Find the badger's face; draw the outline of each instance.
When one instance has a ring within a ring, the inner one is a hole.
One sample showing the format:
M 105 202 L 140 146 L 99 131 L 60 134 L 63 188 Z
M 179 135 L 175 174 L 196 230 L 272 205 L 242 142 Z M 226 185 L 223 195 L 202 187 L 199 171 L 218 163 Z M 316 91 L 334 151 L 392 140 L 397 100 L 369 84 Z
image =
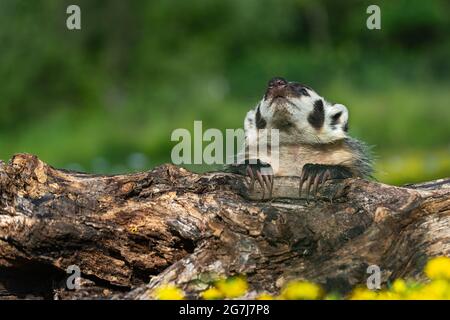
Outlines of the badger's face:
M 276 77 L 269 81 L 267 90 L 263 98 L 256 109 L 255 120 L 256 127 L 260 129 L 265 128 L 274 128 L 298 141 L 309 143 L 328 143 L 342 139 L 346 137 L 348 126 L 348 110 L 343 104 L 333 104 L 328 102 L 309 87 L 296 82 L 289 82 L 282 78 Z

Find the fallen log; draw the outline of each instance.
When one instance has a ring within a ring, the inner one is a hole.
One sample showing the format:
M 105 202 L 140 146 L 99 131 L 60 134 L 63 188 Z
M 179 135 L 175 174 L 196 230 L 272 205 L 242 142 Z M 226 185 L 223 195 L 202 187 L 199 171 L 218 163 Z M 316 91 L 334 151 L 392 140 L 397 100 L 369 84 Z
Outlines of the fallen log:
M 306 279 L 323 285 L 325 289 L 346 293 L 354 286 L 366 283 L 368 265 L 377 265 L 381 268 L 383 285 L 398 277 L 423 280 L 422 268 L 430 256 L 450 255 L 450 178 L 402 187 L 397 187 L 360 179 L 349 179 L 339 182 L 327 182 L 315 201 L 298 198 L 298 180 L 294 177 L 276 177 L 272 201 L 260 201 L 261 189 L 249 193 L 244 176 L 218 172 L 197 174 L 173 165 L 164 165 L 147 172 L 113 176 L 95 175 L 55 169 L 30 154 L 17 154 L 8 163 L 0 162 L 0 298 L 105 298 L 150 299 L 156 286 L 171 282 L 187 292 L 189 297 L 196 298 L 216 277 L 245 274 L 252 292 L 276 292 L 290 279 Z M 80 290 L 66 289 L 67 267 L 76 265 L 81 271 L 82 285 Z M 331 194 L 335 194 L 333 201 L 329 200 Z

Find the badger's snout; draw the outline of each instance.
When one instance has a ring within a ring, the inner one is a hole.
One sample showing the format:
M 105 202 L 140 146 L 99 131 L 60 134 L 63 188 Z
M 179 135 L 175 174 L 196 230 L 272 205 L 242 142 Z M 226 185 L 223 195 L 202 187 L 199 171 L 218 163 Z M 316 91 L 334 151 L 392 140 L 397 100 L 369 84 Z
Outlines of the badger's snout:
M 267 89 L 265 95 L 265 99 L 270 98 L 268 99 L 280 98 L 278 97 L 285 98 L 288 93 L 287 88 L 288 90 L 288 83 L 284 78 L 278 77 L 274 77 L 269 81 Z
M 288 83 L 284 78 L 280 77 L 274 77 L 269 81 L 268 86 L 269 90 L 271 88 L 275 88 L 282 87 L 288 84 Z
M 300 84 L 296 82 L 289 82 L 281 77 L 274 77 L 269 81 L 267 89 L 264 98 L 266 100 L 268 99 L 272 101 L 277 98 L 284 98 L 293 97 L 298 98 L 304 96 L 310 96 L 306 86 Z

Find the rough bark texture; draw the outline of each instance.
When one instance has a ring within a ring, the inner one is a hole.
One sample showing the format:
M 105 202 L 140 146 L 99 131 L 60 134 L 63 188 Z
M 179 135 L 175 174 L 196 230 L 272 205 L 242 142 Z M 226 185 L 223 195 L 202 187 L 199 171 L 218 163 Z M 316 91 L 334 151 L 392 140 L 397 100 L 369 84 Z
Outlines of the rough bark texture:
M 290 279 L 307 279 L 344 293 L 354 286 L 366 282 L 368 265 L 376 264 L 381 268 L 383 282 L 399 277 L 422 279 L 422 268 L 430 256 L 450 255 L 450 178 L 402 187 L 397 187 L 359 179 L 349 179 L 339 182 L 328 182 L 320 193 L 320 199 L 308 202 L 298 198 L 298 180 L 294 177 L 275 178 L 274 199 L 269 202 L 259 201 L 259 189 L 249 195 L 244 176 L 224 173 L 195 174 L 173 165 L 163 165 L 151 171 L 126 175 L 105 176 L 71 172 L 52 168 L 32 155 L 18 154 L 7 164 L 0 161 L 0 298 L 53 298 L 117 298 L 140 299 L 151 298 L 154 288 L 164 283 L 174 283 L 194 297 L 218 276 L 246 274 L 252 292 L 275 292 Z M 73 291 L 65 290 L 66 267 L 77 264 L 83 274 L 82 289 Z M 327 198 L 333 193 L 338 194 L 332 203 Z

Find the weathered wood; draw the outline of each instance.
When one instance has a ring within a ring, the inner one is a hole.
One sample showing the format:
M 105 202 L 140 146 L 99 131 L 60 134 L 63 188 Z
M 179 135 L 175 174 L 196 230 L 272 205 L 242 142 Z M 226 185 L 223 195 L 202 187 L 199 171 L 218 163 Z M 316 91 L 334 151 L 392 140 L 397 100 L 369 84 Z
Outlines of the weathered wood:
M 298 179 L 294 177 L 275 178 L 274 199 L 269 202 L 258 201 L 260 192 L 247 193 L 245 178 L 234 174 L 220 173 L 195 174 L 173 165 L 163 165 L 151 171 L 126 175 L 105 176 L 71 172 L 52 168 L 32 155 L 18 154 L 7 164 L 0 161 L 0 297 L 38 297 L 51 298 L 56 292 L 60 298 L 106 297 L 137 299 L 151 298 L 152 290 L 162 283 L 171 282 L 182 288 L 193 297 L 218 275 L 246 274 L 252 290 L 275 292 L 287 281 L 294 278 L 306 279 L 323 284 L 325 288 L 345 292 L 355 285 L 365 283 L 367 265 L 375 264 L 381 267 L 384 283 L 397 277 L 422 278 L 421 270 L 429 256 L 450 255 L 450 178 L 401 188 L 359 179 L 348 179 L 338 183 L 327 183 L 320 193 L 320 199 L 308 202 L 298 198 Z M 66 268 L 76 264 L 81 270 L 85 285 L 78 291 L 64 291 Z M 329 194 L 338 194 L 332 203 L 328 200 Z

